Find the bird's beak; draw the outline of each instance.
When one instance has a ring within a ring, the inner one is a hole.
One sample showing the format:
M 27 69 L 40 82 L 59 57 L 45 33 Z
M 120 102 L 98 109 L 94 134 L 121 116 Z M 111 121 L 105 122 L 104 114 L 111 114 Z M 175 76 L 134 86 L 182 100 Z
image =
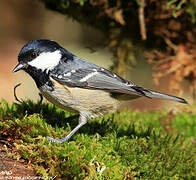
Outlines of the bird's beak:
M 17 65 L 13 70 L 13 72 L 16 72 L 27 67 L 27 64 L 23 63 L 18 63 Z

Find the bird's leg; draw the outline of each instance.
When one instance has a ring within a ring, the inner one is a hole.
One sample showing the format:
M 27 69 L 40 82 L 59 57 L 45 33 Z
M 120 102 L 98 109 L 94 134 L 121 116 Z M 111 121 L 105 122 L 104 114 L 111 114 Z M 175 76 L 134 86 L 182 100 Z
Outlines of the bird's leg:
M 87 123 L 88 117 L 88 113 L 80 113 L 79 122 L 77 126 L 65 137 L 61 139 L 54 139 L 48 136 L 46 138 L 51 142 L 62 143 L 66 141 L 71 138 L 73 134 L 75 134 L 78 130 L 80 128 L 85 124 Z

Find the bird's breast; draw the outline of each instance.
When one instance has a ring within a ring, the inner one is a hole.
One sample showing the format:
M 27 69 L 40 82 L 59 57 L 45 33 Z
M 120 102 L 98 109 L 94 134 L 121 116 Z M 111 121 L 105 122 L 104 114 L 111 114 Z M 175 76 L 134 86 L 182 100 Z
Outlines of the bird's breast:
M 51 102 L 59 107 L 60 107 L 69 111 L 84 112 L 88 112 L 93 115 L 91 116 L 94 117 L 98 117 L 108 113 L 114 112 L 117 108 L 119 104 L 119 101 L 114 98 L 110 96 L 110 93 L 100 90 L 94 90 L 75 87 L 71 87 L 64 85 L 63 85 L 52 79 L 51 80 L 53 84 L 53 91 L 49 90 L 46 85 L 43 86 L 39 88 L 44 97 Z

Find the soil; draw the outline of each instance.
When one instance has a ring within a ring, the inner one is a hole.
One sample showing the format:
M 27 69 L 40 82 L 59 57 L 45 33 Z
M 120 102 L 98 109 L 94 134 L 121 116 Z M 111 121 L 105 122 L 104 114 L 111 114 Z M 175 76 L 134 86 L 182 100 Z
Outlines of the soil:
M 6 151 L 5 152 L 4 145 L 6 143 L 1 143 L 0 141 L 0 180 L 9 179 L 32 179 L 36 177 L 37 177 L 32 167 L 23 160 L 19 160 L 19 161 L 9 158 Z M 11 148 L 8 148 L 8 151 L 11 151 Z

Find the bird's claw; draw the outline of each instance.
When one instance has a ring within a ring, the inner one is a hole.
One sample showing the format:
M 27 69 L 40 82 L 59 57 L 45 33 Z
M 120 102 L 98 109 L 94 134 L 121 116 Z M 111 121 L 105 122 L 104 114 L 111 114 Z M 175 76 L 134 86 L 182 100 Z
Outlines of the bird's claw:
M 45 138 L 49 140 L 49 144 L 51 144 L 51 142 L 60 143 L 62 143 L 62 141 L 52 138 L 48 136 Z

